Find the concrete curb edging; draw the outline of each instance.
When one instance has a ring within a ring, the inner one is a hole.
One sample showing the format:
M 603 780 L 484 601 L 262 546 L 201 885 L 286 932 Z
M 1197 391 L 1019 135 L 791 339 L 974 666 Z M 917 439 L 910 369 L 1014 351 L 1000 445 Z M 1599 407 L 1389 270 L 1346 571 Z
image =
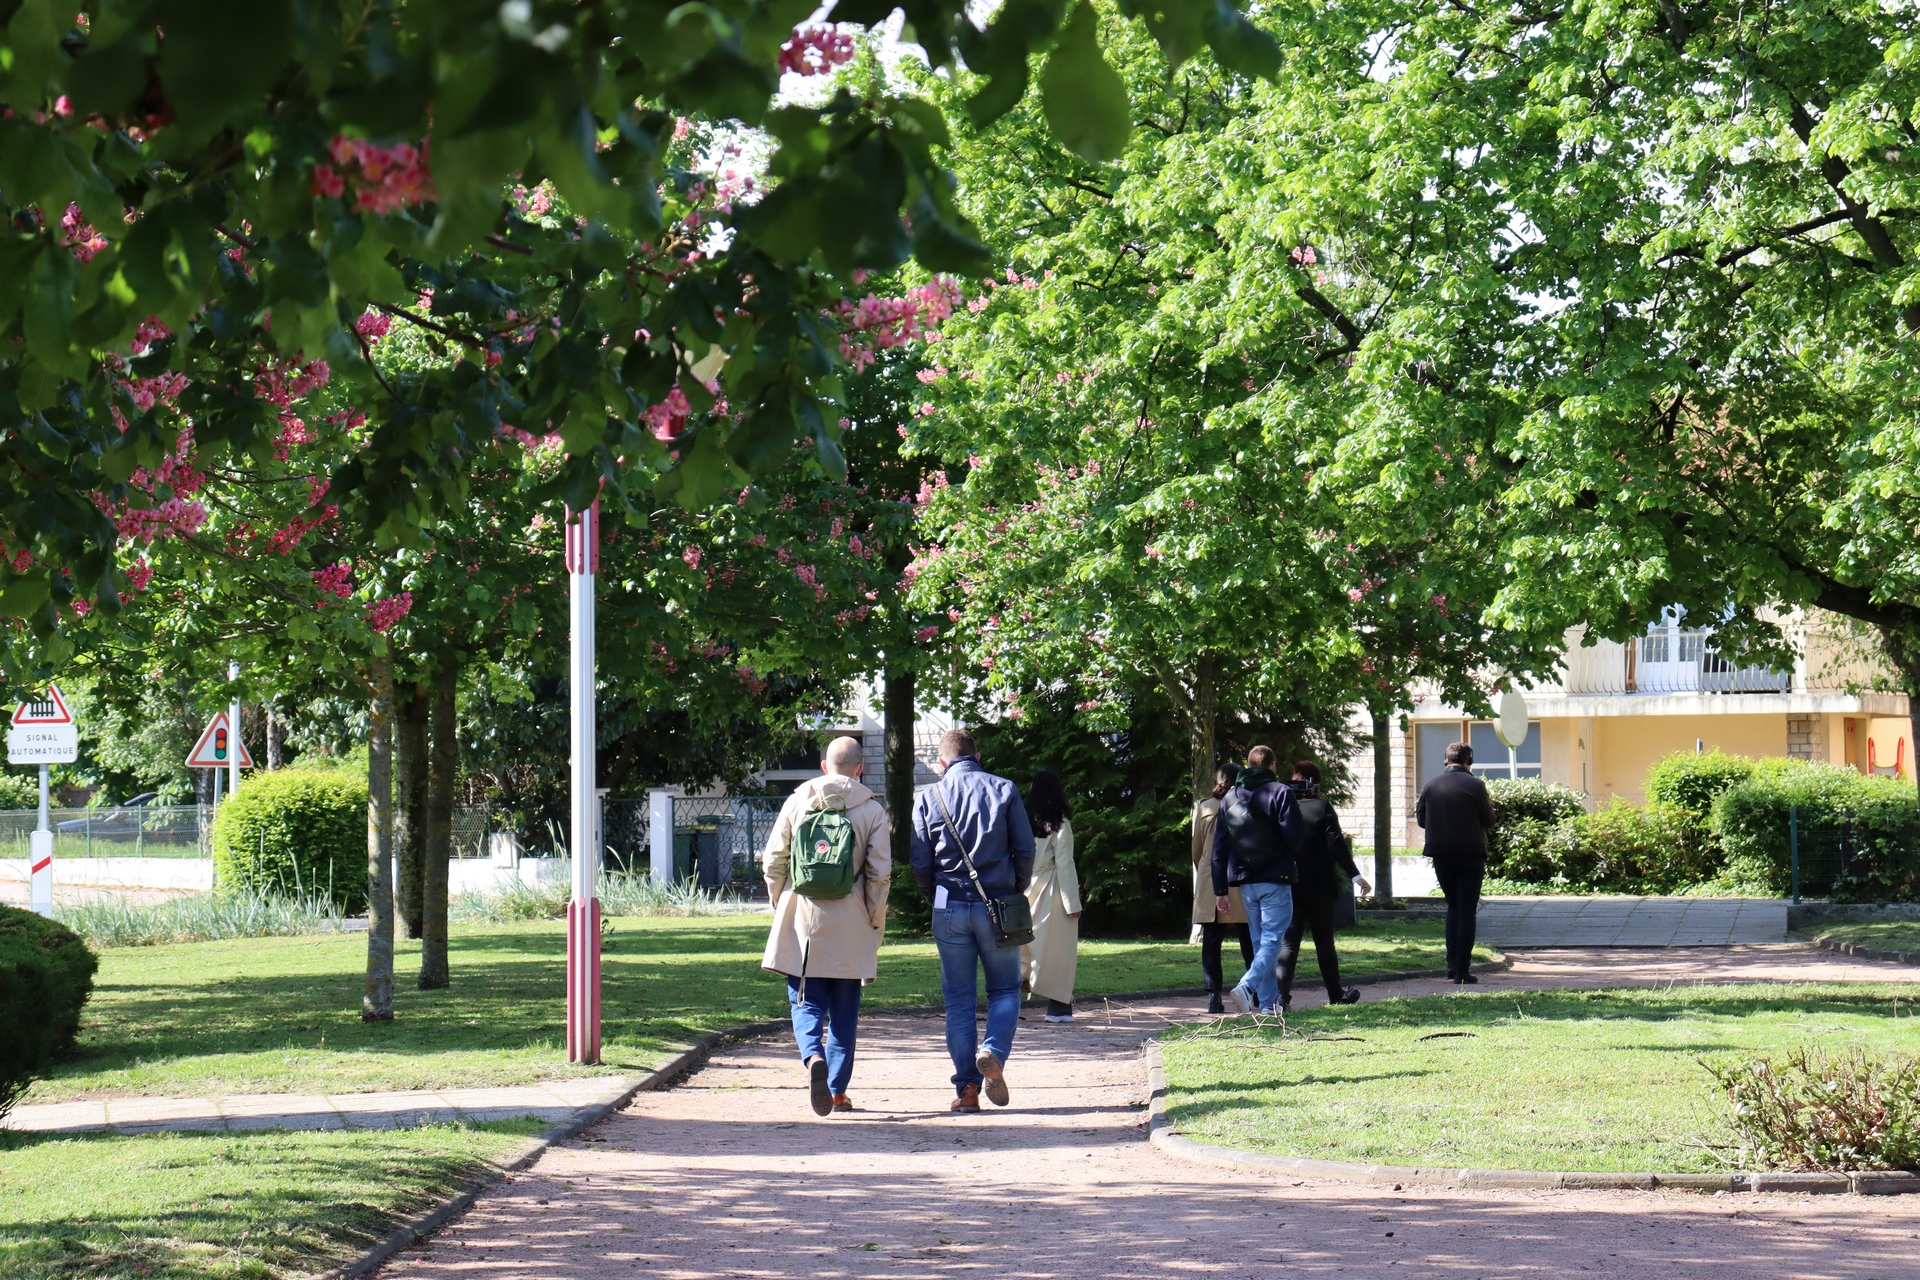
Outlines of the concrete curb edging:
M 1831 935 L 1821 935 L 1811 939 L 1813 945 L 1827 951 L 1848 955 L 1870 960 L 1894 962 L 1920 967 L 1920 953 L 1870 947 L 1836 938 Z
M 531 1166 L 552 1146 L 573 1137 L 629 1104 L 638 1093 L 666 1088 L 702 1066 L 715 1050 L 727 1042 L 749 1038 L 787 1027 L 786 1021 L 763 1021 L 709 1033 L 653 1071 L 624 1081 L 600 1101 L 578 1109 L 573 1116 L 527 1142 L 514 1156 L 494 1166 L 458 1195 L 401 1225 L 348 1262 L 311 1276 L 308 1280 L 356 1280 L 372 1272 L 397 1253 L 431 1235 L 471 1207 L 481 1194 L 513 1173 Z
M 1149 1086 L 1149 1140 L 1170 1155 L 1191 1162 L 1235 1170 L 1287 1174 L 1380 1186 L 1467 1189 L 1571 1190 L 1683 1190 L 1703 1192 L 1791 1192 L 1823 1194 L 1891 1195 L 1920 1193 L 1920 1174 L 1892 1171 L 1840 1173 L 1750 1172 L 1695 1174 L 1678 1173 L 1552 1172 L 1435 1168 L 1366 1164 L 1241 1152 L 1185 1138 L 1174 1131 L 1165 1111 L 1167 1087 L 1159 1038 L 1155 1037 L 1144 1046 Z

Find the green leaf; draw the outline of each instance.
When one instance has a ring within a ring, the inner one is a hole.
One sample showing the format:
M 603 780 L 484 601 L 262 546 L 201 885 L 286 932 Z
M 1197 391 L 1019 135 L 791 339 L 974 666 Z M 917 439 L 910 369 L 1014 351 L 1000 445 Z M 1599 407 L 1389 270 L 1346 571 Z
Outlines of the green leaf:
M 1254 24 L 1228 0 L 1216 0 L 1205 20 L 1204 28 L 1209 45 L 1222 66 L 1249 76 L 1272 80 L 1277 78 L 1282 62 L 1281 50 L 1274 37 Z
M 1098 42 L 1097 17 L 1089 0 L 1081 0 L 1056 43 L 1041 77 L 1042 106 L 1049 124 L 1060 142 L 1081 157 L 1098 162 L 1116 159 L 1124 150 L 1131 131 L 1129 99 L 1123 81 L 1103 57 Z

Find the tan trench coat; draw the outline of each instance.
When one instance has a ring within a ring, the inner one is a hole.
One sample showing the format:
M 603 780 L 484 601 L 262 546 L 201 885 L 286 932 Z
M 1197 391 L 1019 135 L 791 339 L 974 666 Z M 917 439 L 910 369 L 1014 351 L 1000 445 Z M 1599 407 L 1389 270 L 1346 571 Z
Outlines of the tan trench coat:
M 1077 967 L 1078 920 L 1069 918 L 1083 910 L 1074 855 L 1074 842 L 1070 823 L 1064 821 L 1058 830 L 1037 840 L 1032 873 L 1027 892 L 1035 934 L 1033 942 L 1022 948 L 1023 976 L 1034 995 L 1064 1003 L 1072 1003 Z
M 764 872 L 775 911 L 761 967 L 790 976 L 876 979 L 878 950 L 884 934 L 891 870 L 888 816 L 865 785 L 847 776 L 824 774 L 802 784 L 784 804 L 763 853 Z M 845 898 L 821 900 L 796 895 L 789 890 L 788 860 L 793 831 L 802 817 L 831 794 L 838 795 L 854 828 L 861 872 L 852 892 Z
M 1215 922 L 1217 913 L 1211 866 L 1214 834 L 1220 801 L 1209 796 L 1195 806 L 1192 823 L 1193 899 L 1192 922 L 1196 924 Z M 1230 910 L 1219 922 L 1231 924 L 1245 924 L 1247 920 L 1238 887 L 1229 889 Z

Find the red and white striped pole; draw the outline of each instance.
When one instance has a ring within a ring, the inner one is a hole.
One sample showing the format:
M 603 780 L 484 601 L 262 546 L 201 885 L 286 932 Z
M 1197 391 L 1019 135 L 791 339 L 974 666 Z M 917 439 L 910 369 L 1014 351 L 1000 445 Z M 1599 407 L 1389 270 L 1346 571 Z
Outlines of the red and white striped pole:
M 572 853 L 572 895 L 568 906 L 566 1043 L 569 1063 L 593 1064 L 599 1062 L 601 1033 L 600 906 L 596 894 L 600 854 L 596 816 L 595 617 L 594 589 L 599 559 L 599 514 L 597 501 L 585 511 L 566 513 L 566 563 L 570 589 L 571 655 L 570 660 L 572 771 L 571 849 Z

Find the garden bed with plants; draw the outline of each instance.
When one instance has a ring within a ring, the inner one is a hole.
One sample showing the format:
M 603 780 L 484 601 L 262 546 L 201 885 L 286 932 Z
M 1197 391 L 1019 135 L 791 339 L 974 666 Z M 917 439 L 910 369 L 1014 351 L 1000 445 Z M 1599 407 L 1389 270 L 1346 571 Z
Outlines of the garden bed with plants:
M 1185 1137 L 1243 1151 L 1363 1163 L 1535 1171 L 1714 1172 L 1731 1169 L 1920 1168 L 1920 1010 L 1911 986 L 1736 986 L 1675 989 L 1450 995 L 1305 1011 L 1287 1028 L 1215 1023 L 1172 1032 L 1163 1040 L 1169 1122 Z
M 1910 901 L 1920 898 L 1920 808 L 1912 782 L 1866 775 L 1834 765 L 1779 759 L 1754 760 L 1713 753 L 1669 755 L 1649 772 L 1644 806 L 1618 800 L 1587 814 L 1580 791 L 1535 779 L 1490 781 L 1497 822 L 1489 842 L 1487 893 L 1605 893 L 1785 897 L 1798 887 L 1805 896 L 1862 902 Z

